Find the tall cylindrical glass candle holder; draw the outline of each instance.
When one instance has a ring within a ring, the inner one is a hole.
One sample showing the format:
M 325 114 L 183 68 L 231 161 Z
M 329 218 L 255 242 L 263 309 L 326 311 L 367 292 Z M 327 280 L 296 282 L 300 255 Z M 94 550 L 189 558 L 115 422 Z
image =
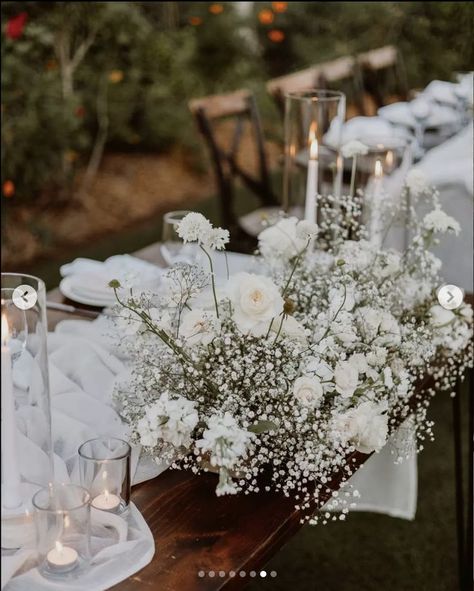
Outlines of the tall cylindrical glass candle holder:
M 1 487 L 2 551 L 11 551 L 21 548 L 35 546 L 35 537 L 32 506 L 32 498 L 36 491 L 50 483 L 53 477 L 50 400 L 47 349 L 46 291 L 44 283 L 36 277 L 11 273 L 1 273 L 1 367 L 2 371 L 1 386 L 1 462 L 2 482 Z
M 345 95 L 341 92 L 315 89 L 286 95 L 285 106 L 285 149 L 283 193 L 283 206 L 286 211 L 299 211 L 299 217 L 315 222 L 320 221 L 321 215 L 320 201 L 323 196 L 334 195 L 340 180 L 338 176 L 338 160 L 342 128 L 345 118 Z

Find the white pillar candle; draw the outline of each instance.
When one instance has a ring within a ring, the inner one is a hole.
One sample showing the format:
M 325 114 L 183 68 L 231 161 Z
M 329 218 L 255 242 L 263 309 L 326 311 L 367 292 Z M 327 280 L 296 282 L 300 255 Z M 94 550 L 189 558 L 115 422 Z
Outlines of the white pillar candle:
M 63 546 L 60 541 L 55 541 L 55 548 L 49 551 L 46 558 L 47 558 L 48 567 L 56 572 L 67 572 L 73 569 L 77 565 L 78 559 L 78 554 L 76 550 L 67 546 Z
M 381 204 L 383 188 L 383 169 L 381 160 L 376 159 L 373 179 L 372 202 L 370 225 L 370 239 L 376 246 L 380 247 L 382 243 L 382 235 Z
M 1 337 L 2 341 L 1 352 L 1 444 L 2 454 L 1 458 L 2 474 L 2 506 L 7 509 L 12 509 L 20 507 L 22 502 L 21 491 L 21 480 L 16 451 L 16 427 L 11 355 L 8 343 L 10 335 L 6 316 L 2 314 L 2 321 Z
M 115 511 L 119 508 L 120 504 L 120 499 L 117 495 L 109 493 L 106 489 L 104 493 L 97 495 L 92 501 L 92 506 L 98 509 L 106 511 Z
M 310 141 L 308 165 L 306 190 L 305 211 L 305 220 L 316 222 L 317 208 L 318 178 L 318 140 L 315 138 Z

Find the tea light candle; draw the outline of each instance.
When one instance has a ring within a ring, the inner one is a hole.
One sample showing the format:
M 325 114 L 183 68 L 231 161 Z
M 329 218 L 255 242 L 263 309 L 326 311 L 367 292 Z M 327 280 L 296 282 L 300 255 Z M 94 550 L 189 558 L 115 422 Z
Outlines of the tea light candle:
M 104 493 L 97 495 L 92 501 L 92 506 L 98 509 L 106 511 L 114 511 L 118 509 L 120 505 L 120 499 L 116 494 L 111 494 L 105 489 Z
M 55 548 L 49 551 L 46 558 L 47 558 L 48 567 L 57 572 L 67 572 L 73 569 L 77 565 L 78 559 L 78 554 L 76 550 L 67 546 L 63 546 L 60 541 L 55 541 Z

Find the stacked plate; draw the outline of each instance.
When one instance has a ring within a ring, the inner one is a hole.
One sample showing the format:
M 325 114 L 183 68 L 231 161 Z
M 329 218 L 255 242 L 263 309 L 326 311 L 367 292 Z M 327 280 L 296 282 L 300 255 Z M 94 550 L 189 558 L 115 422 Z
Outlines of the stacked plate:
M 62 294 L 72 301 L 86 305 L 101 307 L 107 307 L 116 304 L 114 292 L 109 286 L 109 282 L 114 279 L 118 280 L 122 285 L 135 288 L 136 290 L 156 287 L 164 270 L 156 266 L 129 255 L 116 255 L 103 262 L 82 258 L 75 259 L 72 263 L 62 266 L 60 271 L 63 278 L 59 287 Z

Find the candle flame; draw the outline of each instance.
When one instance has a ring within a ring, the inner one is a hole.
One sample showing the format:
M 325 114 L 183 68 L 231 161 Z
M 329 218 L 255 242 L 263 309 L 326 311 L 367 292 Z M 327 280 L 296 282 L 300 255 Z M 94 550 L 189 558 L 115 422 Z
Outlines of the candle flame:
M 65 515 L 63 520 L 64 526 L 65 528 L 69 527 L 70 523 L 70 519 L 68 515 Z
M 375 169 L 374 173 L 375 177 L 379 179 L 382 178 L 383 174 L 383 169 L 381 161 L 377 159 L 375 163 Z
M 339 154 L 337 157 L 336 162 L 336 166 L 337 170 L 338 170 L 342 169 L 343 163 L 343 157 Z
M 59 554 L 62 554 L 63 550 L 63 546 L 61 542 L 60 541 L 56 541 L 55 544 L 56 549 Z
M 106 488 L 104 491 L 104 495 L 105 501 L 108 501 L 109 497 L 109 492 Z
M 393 166 L 394 160 L 394 155 L 392 151 L 390 150 L 389 150 L 386 155 L 386 163 L 389 168 L 390 168 Z
M 316 136 L 317 128 L 317 124 L 314 120 L 310 126 L 308 139 L 310 155 L 310 159 L 314 160 L 318 159 L 318 141 Z
M 10 337 L 8 322 L 5 314 L 2 314 L 1 323 L 1 333 L 2 345 L 6 345 Z

